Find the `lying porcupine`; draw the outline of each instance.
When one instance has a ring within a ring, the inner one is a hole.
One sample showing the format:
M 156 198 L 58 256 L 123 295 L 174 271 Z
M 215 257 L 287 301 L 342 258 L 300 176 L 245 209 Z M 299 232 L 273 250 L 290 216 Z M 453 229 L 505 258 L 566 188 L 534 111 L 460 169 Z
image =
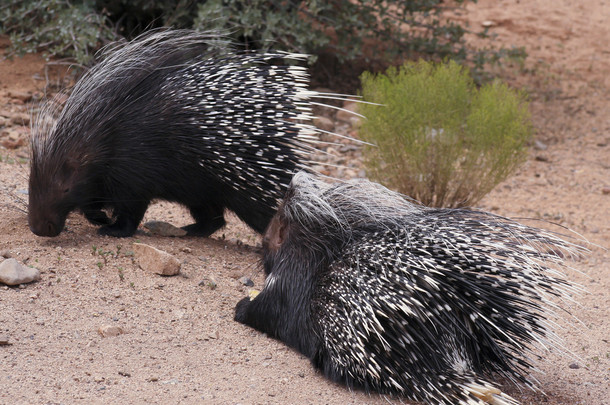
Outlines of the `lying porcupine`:
M 229 209 L 256 231 L 262 233 L 267 226 L 294 173 L 305 166 L 303 156 L 311 151 L 317 130 L 311 123 L 312 97 L 333 97 L 307 90 L 308 78 L 305 68 L 297 66 L 279 66 L 269 63 L 274 59 L 303 59 L 302 55 L 282 53 L 230 53 L 217 46 L 222 37 L 217 34 L 166 30 L 152 33 L 107 51 L 104 59 L 85 74 L 75 87 L 56 121 L 43 111 L 33 128 L 31 170 L 29 185 L 29 226 L 36 235 L 55 236 L 62 232 L 67 214 L 79 209 L 91 223 L 102 225 L 99 233 L 114 236 L 128 236 L 134 234 L 152 198 L 180 202 L 189 208 L 196 223 L 185 227 L 189 234 L 207 236 L 224 225 L 224 209 Z M 103 209 L 112 209 L 112 218 L 108 218 Z
M 354 181 L 329 185 L 305 173 L 297 173 L 264 236 L 262 261 L 267 277 L 263 290 L 254 299 L 244 298 L 236 307 L 235 320 L 278 338 L 310 358 L 313 364 L 332 380 L 369 391 L 400 396 L 430 404 L 517 404 L 515 400 L 501 392 L 485 379 L 494 372 L 535 389 L 536 383 L 529 378 L 531 343 L 547 341 L 557 344 L 557 338 L 547 327 L 548 310 L 556 306 L 549 300 L 551 296 L 567 297 L 577 290 L 547 264 L 561 266 L 563 254 L 579 254 L 582 248 L 545 231 L 522 225 L 500 216 L 466 209 L 433 209 L 411 203 L 401 195 L 369 181 Z

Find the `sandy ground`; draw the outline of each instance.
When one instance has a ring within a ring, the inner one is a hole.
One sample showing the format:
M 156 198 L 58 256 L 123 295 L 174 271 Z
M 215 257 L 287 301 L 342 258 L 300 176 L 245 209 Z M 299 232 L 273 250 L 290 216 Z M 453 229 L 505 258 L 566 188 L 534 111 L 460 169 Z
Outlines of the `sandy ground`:
M 249 292 L 238 278 L 251 277 L 260 290 L 264 276 L 257 266 L 260 238 L 234 219 L 224 230 L 208 239 L 159 237 L 140 233 L 131 238 L 117 239 L 96 236 L 95 229 L 78 214 L 70 215 L 66 232 L 53 239 L 35 237 L 28 229 L 23 203 L 27 198 L 27 147 L 0 150 L 0 251 L 42 271 L 41 281 L 18 287 L 0 287 L 0 340 L 10 343 L 0 347 L 0 404 L 140 403 L 273 404 L 372 404 L 397 403 L 401 400 L 349 391 L 324 379 L 310 365 L 307 359 L 278 342 L 233 321 L 233 306 Z M 593 243 L 590 254 L 574 263 L 566 276 L 588 290 L 575 305 L 566 308 L 572 313 L 559 321 L 558 332 L 569 354 L 539 351 L 547 359 L 539 363 L 541 373 L 536 375 L 546 396 L 509 386 L 503 388 L 525 404 L 572 405 L 600 405 L 610 403 L 610 177 L 610 15 L 610 2 L 598 0 L 533 0 L 528 2 L 479 0 L 466 17 L 475 26 L 484 22 L 494 23 L 498 44 L 525 46 L 529 55 L 524 65 L 508 66 L 504 74 L 510 82 L 528 90 L 532 97 L 531 106 L 539 143 L 525 165 L 481 202 L 482 209 L 517 218 L 545 219 L 570 228 Z M 27 110 L 19 94 L 40 91 L 44 84 L 43 61 L 35 55 L 0 63 L 0 114 L 11 117 Z M 141 270 L 133 259 L 131 244 L 139 240 L 175 255 L 183 264 L 180 276 L 162 277 Z M 144 220 L 162 220 L 183 226 L 191 221 L 183 208 L 160 202 L 149 209 Z M 112 337 L 102 337 L 97 330 L 103 326 L 120 326 L 125 333 Z M 13 126 L 0 127 L 0 131 L 27 131 Z M 527 222 L 544 227 L 540 221 Z

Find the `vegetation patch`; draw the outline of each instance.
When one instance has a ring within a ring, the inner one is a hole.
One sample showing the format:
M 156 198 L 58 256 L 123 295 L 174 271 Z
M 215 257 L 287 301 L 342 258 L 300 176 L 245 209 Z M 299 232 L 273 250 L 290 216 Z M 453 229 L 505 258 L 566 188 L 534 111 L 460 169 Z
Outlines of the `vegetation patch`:
M 525 95 L 497 81 L 478 88 L 466 69 L 453 62 L 442 64 L 421 61 L 417 63 L 408 63 L 399 68 L 391 68 L 384 74 L 362 74 L 362 89 L 364 100 L 382 105 L 362 105 L 360 111 L 366 117 L 360 129 L 360 138 L 376 146 L 365 148 L 365 158 L 369 176 L 387 186 L 410 196 L 426 205 L 441 207 L 457 207 L 473 205 L 496 185 L 510 175 L 526 158 L 527 146 L 533 131 Z

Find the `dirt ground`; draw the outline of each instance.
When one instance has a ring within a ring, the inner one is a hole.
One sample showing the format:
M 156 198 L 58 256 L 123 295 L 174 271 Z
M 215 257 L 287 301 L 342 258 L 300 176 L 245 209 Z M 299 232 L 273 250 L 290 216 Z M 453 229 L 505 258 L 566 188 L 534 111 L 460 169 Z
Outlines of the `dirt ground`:
M 0 287 L 0 343 L 0 378 L 0 404 L 145 403 L 268 404 L 368 404 L 401 403 L 398 399 L 353 392 L 326 380 L 312 368 L 307 359 L 277 341 L 233 321 L 233 307 L 249 290 L 238 279 L 249 276 L 260 290 L 264 277 L 257 265 L 260 238 L 234 219 L 226 229 L 207 239 L 151 236 L 142 232 L 131 238 L 115 239 L 97 236 L 95 228 L 77 214 L 70 215 L 66 230 L 57 238 L 38 238 L 28 230 L 24 203 L 27 199 L 27 145 L 12 149 L 0 148 L 0 252 L 41 270 L 41 281 L 17 287 Z M 588 289 L 568 310 L 573 314 L 560 319 L 557 330 L 567 353 L 539 351 L 546 359 L 538 364 L 541 372 L 536 376 L 545 395 L 507 386 L 502 387 L 524 404 L 573 405 L 602 405 L 610 402 L 610 148 L 610 2 L 599 0 L 558 0 L 504 1 L 480 0 L 465 17 L 474 27 L 484 23 L 494 25 L 498 44 L 525 46 L 529 55 L 523 66 L 506 67 L 505 78 L 530 92 L 537 142 L 526 165 L 479 203 L 483 209 L 515 218 L 542 219 L 564 225 L 593 243 L 590 254 L 574 262 L 566 277 Z M 43 59 L 33 55 L 0 63 L 0 115 L 8 119 L 0 123 L 1 139 L 16 138 L 28 130 L 10 122 L 25 120 L 27 94 L 41 91 L 44 84 Z M 183 264 L 180 276 L 161 277 L 140 269 L 133 259 L 131 244 L 139 240 L 175 255 Z M 164 220 L 179 226 L 191 222 L 183 207 L 157 202 L 146 214 L 145 220 Z M 103 338 L 97 330 L 104 326 L 119 326 L 125 333 Z M 542 221 L 527 221 L 533 225 L 546 226 Z

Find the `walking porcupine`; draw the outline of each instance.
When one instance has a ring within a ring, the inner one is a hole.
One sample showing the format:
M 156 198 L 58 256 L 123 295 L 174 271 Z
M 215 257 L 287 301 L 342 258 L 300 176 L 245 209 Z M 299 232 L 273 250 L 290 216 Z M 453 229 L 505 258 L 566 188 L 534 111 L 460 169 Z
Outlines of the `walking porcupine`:
M 411 203 L 401 195 L 365 180 L 327 184 L 303 172 L 295 174 L 285 197 L 264 236 L 262 261 L 267 278 L 263 289 L 254 299 L 244 298 L 236 307 L 235 320 L 278 338 L 303 353 L 331 380 L 364 390 L 399 396 L 433 405 L 516 404 L 515 400 L 494 387 L 486 378 L 494 373 L 536 389 L 536 382 L 527 375 L 532 368 L 530 344 L 548 341 L 558 345 L 557 337 L 548 327 L 549 310 L 558 307 L 549 298 L 554 296 L 567 298 L 578 290 L 548 265 L 562 266 L 564 255 L 579 254 L 583 248 L 563 240 L 552 233 L 526 226 L 493 214 L 465 209 L 433 209 Z
M 99 233 L 119 237 L 132 235 L 136 230 L 151 200 L 162 199 L 181 203 L 189 208 L 196 223 L 185 227 L 189 234 L 207 236 L 225 225 L 224 210 L 229 209 L 258 233 L 262 233 L 271 219 L 294 173 L 306 166 L 303 157 L 312 151 L 317 130 L 311 123 L 312 97 L 331 98 L 335 96 L 307 90 L 308 78 L 305 67 L 270 64 L 275 59 L 304 59 L 303 55 L 283 53 L 229 53 L 213 47 L 223 40 L 218 34 L 178 30 L 157 31 L 106 51 L 105 58 L 78 81 L 56 121 L 48 118 L 54 111 L 50 102 L 33 127 L 31 170 L 29 184 L 29 227 L 39 236 L 56 236 L 63 230 L 67 214 L 79 209 L 91 223 L 101 225 Z M 104 213 L 105 208 L 112 210 L 112 219 Z

